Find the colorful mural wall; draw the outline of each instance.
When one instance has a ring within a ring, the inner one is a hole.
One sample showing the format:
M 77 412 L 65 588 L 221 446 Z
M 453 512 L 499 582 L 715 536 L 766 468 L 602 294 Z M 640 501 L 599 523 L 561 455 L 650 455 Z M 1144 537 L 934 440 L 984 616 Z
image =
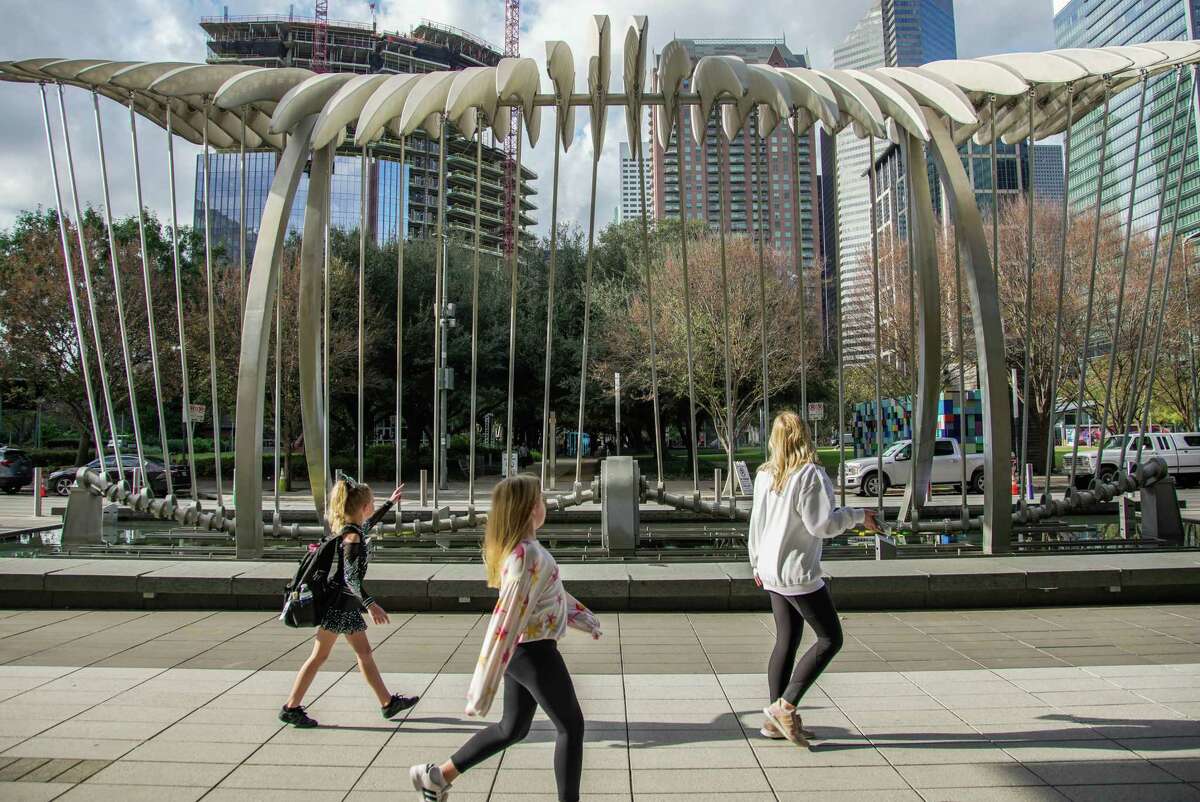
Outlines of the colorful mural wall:
M 983 424 L 981 394 L 979 390 L 968 390 L 965 394 L 965 411 L 956 391 L 944 392 L 938 399 L 937 436 L 958 439 L 966 453 L 981 453 L 983 448 Z M 883 440 L 884 448 L 897 441 L 912 438 L 912 413 L 910 397 L 883 400 Z M 874 456 L 876 443 L 876 404 L 872 400 L 854 406 L 852 428 L 856 453 L 860 456 Z

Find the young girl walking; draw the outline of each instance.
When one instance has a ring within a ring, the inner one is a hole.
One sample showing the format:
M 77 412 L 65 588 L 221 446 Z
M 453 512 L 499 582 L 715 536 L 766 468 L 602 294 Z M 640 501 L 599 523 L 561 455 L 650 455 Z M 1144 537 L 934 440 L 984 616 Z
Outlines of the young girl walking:
M 874 532 L 878 527 L 874 509 L 836 508 L 833 484 L 821 465 L 806 424 L 796 413 L 788 411 L 775 417 L 769 441 L 769 459 L 759 469 L 754 484 L 748 546 L 756 583 L 768 592 L 776 627 L 776 641 L 768 666 L 768 681 L 771 703 L 764 710 L 766 720 L 761 732 L 766 737 L 805 745 L 812 734 L 804 728 L 796 706 L 843 645 L 843 634 L 830 591 L 823 579 L 820 563 L 823 539 L 832 538 L 859 524 Z M 795 662 L 805 621 L 812 627 L 817 640 L 799 661 Z
M 370 556 L 369 532 L 401 498 L 403 486 L 397 487 L 387 501 L 374 514 L 374 497 L 369 486 L 344 477 L 335 483 L 330 495 L 327 519 L 332 537 L 341 540 L 330 584 L 337 591 L 324 614 L 314 640 L 312 652 L 299 671 L 289 696 L 279 715 L 281 721 L 301 728 L 316 727 L 319 723 L 308 715 L 301 703 L 316 674 L 327 659 L 339 635 L 343 635 L 355 652 L 359 670 L 379 701 L 383 718 L 389 719 L 416 704 L 420 697 L 389 693 L 375 661 L 366 632 L 367 625 L 362 612 L 368 612 L 376 625 L 390 622 L 387 613 L 365 590 L 363 584 Z
M 462 773 L 526 737 L 538 705 L 545 711 L 557 730 L 554 765 L 560 802 L 578 802 L 581 777 L 584 721 L 569 673 L 556 644 L 570 626 L 600 638 L 599 622 L 591 612 L 564 590 L 554 558 L 535 536 L 545 520 L 546 513 L 537 479 L 521 476 L 503 480 L 495 488 L 486 527 L 483 551 L 489 587 L 499 587 L 499 598 L 485 634 L 481 654 L 468 691 L 467 716 L 487 715 L 502 678 L 505 682 L 502 719 L 476 734 L 446 762 L 412 766 L 409 774 L 422 802 L 444 802 L 453 781 Z

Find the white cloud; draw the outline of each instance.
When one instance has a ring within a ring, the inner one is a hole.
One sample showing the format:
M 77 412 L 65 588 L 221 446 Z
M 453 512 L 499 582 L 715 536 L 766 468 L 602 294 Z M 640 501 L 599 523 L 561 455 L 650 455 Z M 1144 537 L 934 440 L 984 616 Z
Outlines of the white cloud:
M 574 3 L 525 0 L 522 11 L 521 48 L 544 67 L 546 40 L 566 40 L 575 55 L 577 88 L 583 90 L 591 36 L 591 12 L 606 12 L 612 20 L 614 88 L 620 87 L 620 49 L 628 15 L 648 12 L 651 52 L 657 52 L 672 38 L 781 37 L 793 51 L 808 54 L 816 66 L 830 64 L 832 50 L 866 8 L 868 0 L 730 3 L 725 0 L 660 0 L 653 4 L 619 0 L 582 8 Z M 206 53 L 199 17 L 221 14 L 225 3 L 208 0 L 89 0 L 87 5 L 39 0 L 7 0 L 0 50 L 8 60 L 54 55 L 140 60 L 203 61 Z M 10 225 L 18 211 L 53 203 L 36 87 L 0 83 L 0 226 Z M 1042 0 L 959 0 L 956 8 L 960 55 L 966 57 L 1006 51 L 1051 48 L 1050 6 Z M 407 31 L 424 17 L 459 27 L 498 45 L 502 43 L 503 5 L 501 0 L 438 0 L 420 5 L 384 2 L 379 12 L 380 29 Z M 561 159 L 559 219 L 586 227 L 591 164 L 591 146 L 588 113 L 579 110 L 574 143 Z M 115 104 L 101 100 L 115 214 L 124 215 L 135 211 L 127 114 Z M 66 90 L 78 179 L 84 201 L 97 205 L 101 196 L 90 98 L 79 89 Z M 143 120 L 139 130 L 146 204 L 165 218 L 168 212 L 164 134 Z M 617 202 L 618 146 L 626 137 L 622 111 L 611 110 L 599 168 L 597 223 L 608 221 Z M 545 111 L 542 140 L 525 161 L 538 172 L 538 227 L 546 231 L 550 216 L 553 112 Z M 191 223 L 196 148 L 175 140 L 180 218 Z M 311 15 L 311 3 L 258 0 L 253 3 L 228 3 L 231 15 L 271 13 Z M 367 0 L 337 0 L 330 15 L 339 19 L 369 20 Z

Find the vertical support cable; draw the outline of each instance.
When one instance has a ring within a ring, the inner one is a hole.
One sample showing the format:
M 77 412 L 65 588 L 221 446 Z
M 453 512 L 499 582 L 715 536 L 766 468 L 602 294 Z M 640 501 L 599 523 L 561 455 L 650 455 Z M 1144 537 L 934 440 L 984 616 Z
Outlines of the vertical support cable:
M 190 408 L 191 404 L 182 295 L 182 281 L 176 194 L 175 161 L 173 147 L 172 113 L 168 103 L 166 118 L 166 130 L 172 228 L 172 247 L 175 290 L 175 299 L 180 360 L 184 434 L 186 438 L 190 484 L 193 503 L 199 510 L 199 496 L 196 476 L 193 431 Z
M 63 252 L 64 266 L 79 358 L 79 367 L 82 375 L 88 406 L 89 416 L 96 453 L 102 466 L 105 459 L 104 445 L 87 356 L 87 344 L 80 312 L 77 292 L 78 288 L 74 273 L 66 219 L 64 215 L 62 198 L 44 83 L 38 82 L 50 167 L 50 175 L 54 189 L 55 209 Z M 81 231 L 83 222 L 77 217 L 76 228 Z M 102 355 L 98 350 L 97 360 L 102 362 Z M 82 260 L 87 258 L 85 249 L 82 254 Z
M 475 487 L 476 453 L 477 381 L 478 345 L 479 274 L 480 264 L 481 232 L 482 151 L 483 117 L 477 110 L 476 115 L 476 144 L 474 253 L 472 283 L 472 302 L 470 405 L 468 487 L 468 506 L 473 509 Z
M 756 108 L 754 119 L 754 131 L 753 136 L 748 125 L 744 131 L 745 145 L 754 147 L 752 167 L 753 171 L 750 198 L 752 224 L 756 230 L 757 240 L 761 357 L 762 385 L 762 450 L 764 463 L 768 456 L 768 443 L 771 424 L 769 398 L 768 347 L 766 333 L 765 235 L 763 230 L 762 207 L 760 197 L 760 146 L 762 138 L 761 112 Z
M 1031 351 L 1033 346 L 1032 333 L 1032 287 L 1035 262 L 1034 223 L 1035 189 L 1034 180 L 1035 142 L 1034 119 L 1036 104 L 1036 88 L 1030 87 L 1028 94 L 1028 148 L 1027 153 L 1028 179 L 1026 183 L 1027 199 L 1027 259 L 1024 315 L 1025 319 L 1025 332 L 1021 418 L 1022 422 L 1018 470 L 1024 477 L 1025 466 L 1028 462 L 1028 445 L 1031 383 L 1030 376 Z M 1028 504 L 1027 493 L 1023 491 L 1021 495 L 1021 508 L 1025 509 Z
M 400 135 L 399 179 L 400 189 L 398 200 L 400 206 L 397 233 L 396 346 L 395 419 L 395 484 L 399 487 L 402 483 L 402 414 L 403 362 L 404 281 L 405 242 L 408 232 L 406 212 L 407 208 L 405 172 L 406 168 L 406 136 Z M 396 511 L 396 531 L 398 535 L 401 525 L 401 512 L 398 505 Z
M 1139 107 L 1134 140 L 1134 151 L 1125 229 L 1125 242 L 1119 274 L 1119 285 L 1112 340 L 1101 419 L 1101 432 L 1107 431 L 1115 374 L 1116 360 L 1122 325 L 1129 259 L 1132 241 L 1132 229 L 1142 137 L 1141 135 L 1145 109 L 1147 80 L 1146 72 L 1143 70 L 1140 77 L 1139 90 Z M 1128 439 L 1122 431 L 1123 438 L 1122 461 L 1118 466 L 1118 471 L 1123 471 L 1124 446 Z M 1130 382 L 1136 382 L 1136 376 L 1132 376 Z M 1116 410 L 1112 410 L 1115 418 Z
M 97 92 L 93 89 L 92 96 L 97 142 L 102 195 L 109 250 L 109 258 L 124 370 L 137 458 L 137 470 L 144 484 L 141 492 L 153 495 L 146 481 L 145 460 L 138 408 L 138 404 L 124 309 L 123 290 L 117 253 L 117 247 L 113 219 L 106 158 Z M 119 476 L 124 473 L 122 464 Z
M 662 490 L 664 479 L 662 453 L 662 439 L 660 405 L 658 389 L 656 327 L 656 319 L 654 311 L 653 290 L 651 278 L 651 258 L 647 222 L 647 207 L 645 187 L 645 169 L 643 148 L 640 136 L 636 147 L 639 174 L 640 222 L 642 253 L 648 314 L 650 357 L 650 367 L 654 423 L 657 482 L 657 487 Z M 557 171 L 555 179 L 557 187 Z
M 330 418 L 331 414 L 330 375 L 331 298 L 330 285 L 331 275 L 330 222 L 332 191 L 332 180 L 336 150 L 331 144 L 327 167 L 325 213 L 323 217 L 323 259 L 322 358 L 323 436 L 322 446 L 324 455 L 326 491 L 324 495 L 325 506 L 327 510 L 332 478 L 330 456 Z
M 883 469 L 883 417 L 881 385 L 882 355 L 881 350 L 879 253 L 876 182 L 875 172 L 876 166 L 875 136 L 868 137 L 870 159 L 867 173 L 870 197 L 870 210 L 872 271 L 875 367 L 874 394 L 876 417 L 876 456 L 877 508 L 882 521 L 885 477 Z M 912 166 L 909 165 L 910 180 L 912 176 Z M 916 443 L 914 431 L 914 456 Z M 917 495 L 914 485 L 914 500 Z
M 845 392 L 844 369 L 843 316 L 843 303 L 841 281 L 841 271 L 839 217 L 839 188 L 835 176 L 831 214 L 832 222 L 831 228 L 835 241 L 831 251 L 837 260 L 834 272 L 835 320 L 835 335 L 837 351 L 836 364 L 838 414 L 837 442 L 839 461 L 838 473 L 839 499 L 841 506 L 846 506 L 845 449 L 844 444 L 845 413 L 844 404 Z M 830 143 L 830 163 L 837 165 L 837 136 L 832 132 L 827 132 Z
M 434 306 L 434 343 L 433 368 L 434 379 L 433 414 L 433 504 L 437 509 L 442 478 L 441 473 L 442 451 L 446 444 L 441 440 L 441 403 L 444 381 L 444 370 L 441 364 L 444 310 L 443 262 L 447 243 L 444 238 L 444 218 L 446 179 L 445 162 L 445 128 L 447 121 L 444 117 L 439 124 L 438 195 L 437 204 L 435 262 L 434 271 L 435 279 Z
M 518 124 L 516 132 L 514 187 L 514 200 L 512 208 L 513 222 L 513 242 L 510 271 L 509 349 L 508 378 L 506 405 L 506 422 L 505 475 L 511 475 L 509 468 L 512 464 L 515 362 L 516 348 L 516 312 L 520 240 L 520 214 L 522 178 L 521 169 L 523 135 Z
M 1140 466 L 1145 437 L 1141 434 L 1147 430 L 1162 336 L 1165 320 L 1166 305 L 1169 294 L 1172 271 L 1176 252 L 1183 189 L 1194 117 L 1190 107 L 1187 112 L 1188 118 L 1185 128 L 1182 155 L 1177 175 L 1175 199 L 1172 220 L 1172 233 L 1169 248 L 1157 323 L 1155 327 L 1155 340 L 1150 363 L 1150 371 L 1147 383 L 1146 402 L 1142 412 L 1135 463 Z M 1193 67 L 1193 87 L 1195 79 L 1195 68 Z
M 594 151 L 592 155 L 592 165 L 590 189 L 588 242 L 586 260 L 584 290 L 584 309 L 581 350 L 579 401 L 577 431 L 583 432 L 586 389 L 586 375 L 589 352 L 590 309 L 592 294 L 592 274 L 594 255 L 597 180 L 599 152 Z M 581 483 L 582 459 L 582 449 L 577 449 L 574 484 L 577 489 Z
M 1050 413 L 1050 424 L 1047 431 L 1045 466 L 1045 491 L 1042 503 L 1047 504 L 1051 499 L 1051 477 L 1054 464 L 1054 415 L 1057 404 L 1062 342 L 1062 330 L 1065 294 L 1067 251 L 1071 218 L 1069 203 L 1069 189 L 1074 115 L 1073 106 L 1075 87 L 1073 81 L 1066 85 L 1067 97 L 1067 122 L 1064 149 L 1064 183 L 1061 207 L 1062 219 L 1060 235 L 1059 264 L 1052 363 L 1049 395 Z
M 208 329 L 210 386 L 212 413 L 214 460 L 218 515 L 224 515 L 224 503 L 222 475 L 221 428 L 219 411 L 216 360 L 215 315 L 215 299 L 213 283 L 211 233 L 210 185 L 211 178 L 208 130 L 211 107 L 211 98 L 205 96 L 202 147 L 202 167 L 204 174 L 202 190 L 202 206 L 204 218 L 205 271 L 207 295 L 207 323 Z
M 729 167 L 729 144 L 718 118 L 716 137 L 721 159 L 719 185 L 720 209 L 719 242 L 723 314 L 723 347 L 726 411 L 726 432 L 727 454 L 726 476 L 732 490 L 728 495 L 730 502 L 730 515 L 734 513 L 736 479 L 734 471 L 734 457 L 736 449 L 735 410 L 733 404 L 731 370 L 731 318 L 728 279 L 726 235 L 726 219 L 729 214 L 729 200 L 727 196 Z M 707 120 L 704 139 L 707 143 Z
M 561 126 L 565 123 L 560 117 L 562 113 L 561 108 L 556 114 L 554 137 L 554 153 L 552 183 L 551 222 L 549 260 L 547 276 L 547 299 L 543 402 L 543 416 L 541 432 L 541 451 L 540 484 L 543 493 L 547 488 L 547 473 L 552 442 L 555 438 L 555 432 L 550 431 L 549 423 L 550 409 L 550 388 L 552 364 L 556 266 L 558 245 L 557 237 L 558 231 L 557 223 L 561 133 Z M 577 451 L 582 452 L 582 432 L 578 432 Z
M 1154 244 L 1150 266 L 1149 284 L 1144 295 L 1142 318 L 1139 330 L 1133 369 L 1131 373 L 1129 400 L 1129 420 L 1122 416 L 1120 429 L 1124 433 L 1128 431 L 1128 426 L 1137 415 L 1137 409 L 1140 399 L 1136 378 L 1140 374 L 1142 356 L 1147 328 L 1161 241 L 1161 231 L 1163 219 L 1163 209 L 1166 203 L 1167 183 L 1164 179 L 1160 193 Z M 1178 115 L 1174 112 L 1179 108 L 1180 92 L 1182 85 L 1182 67 L 1176 67 L 1176 82 L 1172 105 L 1172 118 L 1168 140 L 1168 149 L 1167 160 L 1164 167 L 1164 175 L 1169 174 L 1171 158 L 1174 154 L 1174 137 Z M 1128 437 L 1123 437 L 1119 463 L 1120 469 L 1125 470 L 1128 442 Z M 1134 178 L 1136 183 L 1136 172 Z
M 85 238 L 84 225 L 75 173 L 62 84 L 57 84 L 60 114 L 64 139 L 64 146 L 76 222 L 76 233 L 80 251 L 81 269 L 84 279 L 85 292 L 101 384 L 106 415 L 112 441 L 112 450 L 116 460 L 114 467 L 117 472 L 117 482 L 122 481 L 122 455 L 115 425 L 114 407 L 105 363 L 91 278 L 90 250 Z M 103 449 L 99 455 L 104 461 Z
M 953 241 L 955 264 L 955 310 L 956 332 L 959 354 L 958 378 L 959 408 L 960 456 L 960 520 L 965 527 L 970 517 L 967 498 L 968 480 L 966 452 L 965 448 L 966 434 L 966 426 L 965 351 L 963 317 L 961 248 L 959 238 L 959 228 L 956 222 L 953 227 Z
M 245 312 L 245 304 L 247 269 L 246 249 L 247 245 L 246 230 L 247 204 L 246 109 L 243 105 L 240 112 L 240 122 L 241 130 L 239 144 L 239 309 L 238 317 L 239 327 Z
M 367 234 L 368 151 L 365 143 L 360 150 L 360 211 L 357 298 L 357 403 L 356 447 L 357 451 L 356 476 L 360 481 L 364 478 L 365 401 L 364 396 L 365 364 L 364 352 L 365 314 L 365 281 Z
M 999 222 L 998 199 L 998 176 L 995 95 L 989 95 L 988 99 L 990 119 L 990 151 L 991 193 L 992 207 L 991 211 L 992 233 L 992 263 L 994 276 L 998 281 L 999 261 Z
M 800 395 L 801 417 L 808 424 L 807 379 L 807 328 L 806 313 L 807 301 L 805 287 L 804 267 L 801 246 L 800 179 L 801 175 L 800 162 L 800 146 L 801 136 L 799 132 L 800 122 L 798 108 L 793 113 L 792 127 L 793 131 L 793 163 L 794 173 L 792 177 L 793 191 L 792 195 L 793 207 L 792 225 L 793 261 L 797 277 L 799 298 L 800 358 Z
M 281 433 L 281 417 L 280 412 L 282 375 L 281 368 L 281 341 L 282 337 L 281 320 L 281 299 L 282 291 L 276 293 L 275 326 L 275 365 L 273 411 L 273 502 L 274 506 L 273 529 L 277 529 L 280 519 L 280 491 L 281 445 L 280 441 Z
M 163 395 L 159 367 L 157 337 L 148 251 L 146 242 L 145 213 L 143 202 L 134 99 L 131 92 L 129 105 L 135 196 L 138 208 L 138 227 L 148 328 L 149 346 L 154 387 L 157 417 L 164 469 L 165 484 L 168 496 L 174 496 L 174 489 L 164 412 L 162 403 Z
M 688 236 L 687 227 L 688 221 L 686 197 L 687 191 L 685 164 L 685 142 L 684 119 L 681 106 L 678 111 L 678 126 L 676 136 L 677 159 L 680 178 L 680 238 L 686 337 L 686 360 L 688 391 L 689 419 L 689 434 L 693 485 L 692 490 L 693 496 L 698 498 L 699 490 L 697 418 L 696 413 L 694 374 L 693 332 L 690 277 L 687 244 Z
M 1101 132 L 1093 216 L 1092 259 L 1088 288 L 1084 330 L 1081 345 L 1079 371 L 1079 384 L 1076 408 L 1077 421 L 1082 414 L 1086 388 L 1086 380 L 1093 314 L 1096 277 L 1099 257 L 1099 242 L 1101 218 L 1101 206 L 1108 135 L 1108 123 L 1111 100 L 1111 79 L 1106 76 L 1101 121 Z M 1079 440 L 1077 424 L 1072 450 L 1071 468 L 1068 483 L 1067 494 L 1073 490 L 1077 473 L 1077 465 Z M 1101 444 L 1105 435 L 1101 431 Z

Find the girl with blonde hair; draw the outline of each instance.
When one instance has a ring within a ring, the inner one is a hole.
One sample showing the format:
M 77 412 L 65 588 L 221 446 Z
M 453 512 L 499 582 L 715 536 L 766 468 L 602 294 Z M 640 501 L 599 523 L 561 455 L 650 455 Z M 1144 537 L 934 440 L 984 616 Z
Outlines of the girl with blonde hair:
M 527 737 L 537 706 L 542 708 L 557 730 L 554 760 L 559 802 L 576 802 L 579 798 L 584 730 L 584 721 L 569 672 L 556 645 L 570 627 L 589 633 L 596 640 L 602 635 L 598 621 L 590 611 L 564 590 L 555 559 L 536 538 L 536 532 L 544 524 L 546 512 L 537 479 L 521 475 L 501 481 L 494 489 L 486 526 L 483 551 L 489 587 L 499 587 L 499 597 L 487 629 L 478 663 L 469 687 L 466 708 L 467 716 L 486 716 L 503 677 L 504 685 L 503 718 L 476 734 L 446 762 L 412 766 L 409 774 L 422 802 L 444 802 L 452 783 L 460 774 Z
M 840 649 L 844 638 L 829 589 L 823 579 L 820 562 L 823 539 L 833 538 L 858 524 L 877 531 L 876 511 L 836 507 L 833 484 L 821 465 L 805 422 L 795 412 L 785 411 L 775 417 L 770 435 L 768 460 L 760 468 L 755 479 L 748 540 L 749 556 L 757 585 L 768 591 L 776 627 L 776 643 L 769 662 L 768 680 L 771 702 L 764 710 L 766 720 L 761 731 L 767 738 L 783 738 L 804 746 L 812 735 L 804 729 L 796 705 Z M 812 628 L 817 640 L 799 661 L 795 662 L 805 620 Z
M 367 625 L 362 612 L 370 612 L 373 623 L 381 625 L 390 622 L 387 613 L 365 590 L 363 584 L 370 556 L 369 532 L 402 497 L 403 484 L 396 488 L 388 499 L 378 510 L 374 510 L 374 499 L 370 486 L 342 476 L 334 485 L 329 498 L 327 521 L 331 538 L 340 540 L 335 563 L 329 577 L 330 590 L 335 590 L 323 616 L 315 637 L 312 652 L 299 671 L 288 699 L 279 715 L 281 721 L 301 728 L 316 727 L 318 722 L 308 716 L 301 702 L 316 674 L 327 659 L 339 635 L 343 635 L 356 654 L 359 670 L 379 700 L 383 717 L 389 719 L 416 704 L 420 697 L 390 693 L 375 662 L 366 632 Z

